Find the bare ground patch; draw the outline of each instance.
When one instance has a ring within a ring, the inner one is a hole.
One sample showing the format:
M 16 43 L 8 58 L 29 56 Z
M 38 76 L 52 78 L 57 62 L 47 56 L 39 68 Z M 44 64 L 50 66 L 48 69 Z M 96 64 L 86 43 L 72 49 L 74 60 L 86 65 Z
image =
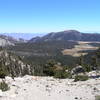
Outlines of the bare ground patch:
M 87 42 L 79 41 L 78 44 L 80 45 L 75 45 L 75 47 L 71 49 L 66 49 L 62 51 L 63 55 L 70 55 L 75 57 L 79 57 L 81 55 L 85 55 L 88 54 L 80 51 L 91 50 L 95 50 L 99 48 L 100 47 L 96 47 L 89 44 L 91 43 L 95 43 L 93 42 Z M 94 42 L 96 43 L 100 43 L 100 42 Z

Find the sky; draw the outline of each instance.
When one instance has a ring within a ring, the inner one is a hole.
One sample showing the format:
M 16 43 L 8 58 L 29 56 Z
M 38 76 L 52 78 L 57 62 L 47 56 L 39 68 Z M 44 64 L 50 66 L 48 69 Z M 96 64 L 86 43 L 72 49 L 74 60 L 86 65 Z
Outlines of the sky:
M 15 32 L 20 33 L 20 32 L 27 33 L 38 33 L 55 32 L 60 31 L 73 29 L 78 30 L 82 32 L 100 32 L 100 0 L 0 0 L 0 33 L 3 32 L 7 32 L 11 33 Z

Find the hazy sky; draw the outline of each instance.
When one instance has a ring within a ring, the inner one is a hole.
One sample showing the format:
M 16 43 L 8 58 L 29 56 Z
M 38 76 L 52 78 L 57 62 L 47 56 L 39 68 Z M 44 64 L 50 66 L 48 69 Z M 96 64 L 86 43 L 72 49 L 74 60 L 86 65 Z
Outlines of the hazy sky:
M 0 0 L 0 32 L 23 32 L 27 33 L 28 32 L 35 33 L 39 32 L 43 33 L 44 32 L 59 31 L 71 29 L 75 29 L 84 32 L 100 32 L 100 0 Z

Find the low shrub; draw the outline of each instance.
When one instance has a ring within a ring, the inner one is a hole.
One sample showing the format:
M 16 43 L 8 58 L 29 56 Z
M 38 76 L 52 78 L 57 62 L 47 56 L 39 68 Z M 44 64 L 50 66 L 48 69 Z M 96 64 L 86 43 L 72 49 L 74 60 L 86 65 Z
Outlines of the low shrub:
M 85 72 L 89 72 L 93 70 L 92 69 L 90 65 L 85 64 L 84 66 L 83 64 L 83 70 L 84 68 Z
M 67 78 L 71 78 L 71 74 L 69 72 L 61 71 L 56 71 L 54 75 L 54 78 L 64 79 Z
M 95 96 L 95 100 L 100 100 L 100 95 L 96 95 L 98 96 Z
M 3 80 L 0 84 L 0 88 L 2 91 L 6 91 L 10 89 L 10 88 L 6 82 L 4 81 Z
M 0 78 L 5 78 L 6 75 L 7 77 L 7 72 L 6 71 L 0 70 Z
M 74 82 L 75 80 L 75 82 L 80 81 L 84 81 L 88 80 L 89 77 L 86 75 L 79 75 L 75 76 Z

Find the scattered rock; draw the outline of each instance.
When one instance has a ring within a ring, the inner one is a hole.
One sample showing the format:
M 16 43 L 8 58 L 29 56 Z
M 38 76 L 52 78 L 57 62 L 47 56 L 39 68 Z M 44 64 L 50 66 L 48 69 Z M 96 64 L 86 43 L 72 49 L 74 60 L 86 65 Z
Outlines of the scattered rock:
M 78 97 L 75 97 L 75 99 L 78 99 Z

